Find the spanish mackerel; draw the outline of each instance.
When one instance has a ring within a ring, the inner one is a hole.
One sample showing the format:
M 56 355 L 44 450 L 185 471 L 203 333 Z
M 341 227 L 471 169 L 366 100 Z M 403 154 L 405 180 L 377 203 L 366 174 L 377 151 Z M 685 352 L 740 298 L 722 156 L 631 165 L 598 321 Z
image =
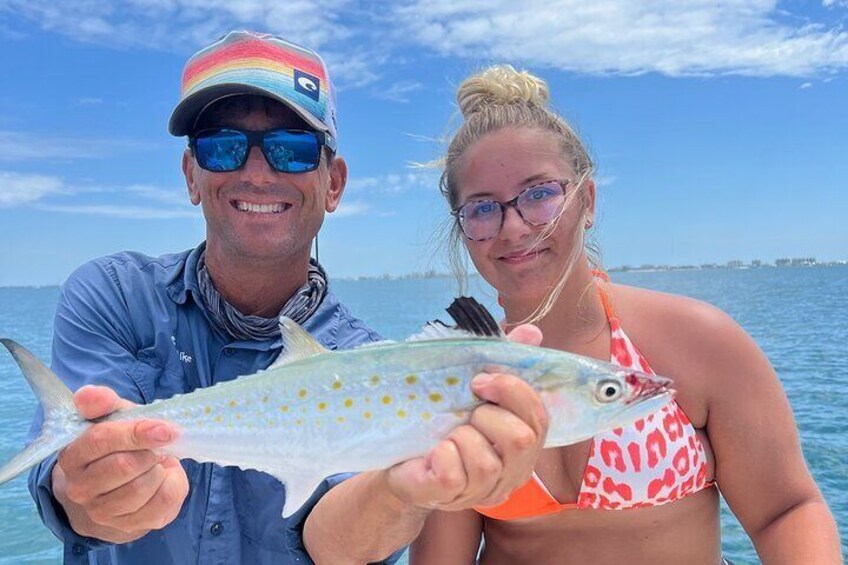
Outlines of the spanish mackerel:
M 422 333 L 402 343 L 383 342 L 343 351 L 329 352 L 291 319 L 281 318 L 284 351 L 267 370 L 109 415 L 106 421 L 148 418 L 167 421 L 179 427 L 178 439 L 161 451 L 176 457 L 266 472 L 286 484 L 285 517 L 300 507 L 324 478 L 335 473 L 382 469 L 426 453 L 456 426 L 468 421 L 470 412 L 482 402 L 471 393 L 470 380 L 482 371 L 513 373 L 526 381 L 538 392 L 550 417 L 545 447 L 563 446 L 583 441 L 602 431 L 626 425 L 661 408 L 673 398 L 669 380 L 567 352 L 508 342 L 488 312 L 472 299 L 461 298 L 447 310 L 459 325 L 428 324 Z M 77 415 L 70 390 L 30 352 L 9 338 L 0 340 L 16 360 L 45 411 L 45 422 L 37 439 L 0 469 L 0 484 L 25 471 L 78 438 L 92 423 Z

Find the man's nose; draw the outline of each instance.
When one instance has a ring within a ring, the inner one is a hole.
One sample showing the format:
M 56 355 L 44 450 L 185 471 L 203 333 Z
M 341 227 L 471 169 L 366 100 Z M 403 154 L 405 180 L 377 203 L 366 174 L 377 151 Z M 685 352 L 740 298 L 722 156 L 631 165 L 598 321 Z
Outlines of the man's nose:
M 260 147 L 255 146 L 250 148 L 250 151 L 242 172 L 247 178 L 265 178 L 275 172 L 267 161 Z

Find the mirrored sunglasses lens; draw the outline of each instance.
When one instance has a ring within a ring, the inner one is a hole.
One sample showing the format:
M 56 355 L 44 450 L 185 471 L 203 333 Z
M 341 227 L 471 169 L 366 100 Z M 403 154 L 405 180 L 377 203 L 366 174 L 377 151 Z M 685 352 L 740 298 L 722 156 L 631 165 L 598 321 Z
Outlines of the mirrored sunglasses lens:
M 281 132 L 268 133 L 264 139 L 264 152 L 269 162 L 275 170 L 280 172 L 297 173 L 315 170 L 319 164 L 320 156 L 320 145 L 316 135 L 311 132 Z
M 196 138 L 195 144 L 196 158 L 201 167 L 207 170 L 215 172 L 227 172 L 236 170 L 243 165 L 248 153 L 248 139 L 242 132 L 223 130 L 208 134 L 202 134 Z

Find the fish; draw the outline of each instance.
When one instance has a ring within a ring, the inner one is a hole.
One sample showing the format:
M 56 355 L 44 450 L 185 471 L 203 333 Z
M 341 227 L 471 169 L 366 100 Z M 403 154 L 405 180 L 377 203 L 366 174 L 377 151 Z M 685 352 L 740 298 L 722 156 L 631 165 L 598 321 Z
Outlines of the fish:
M 285 518 L 303 505 L 325 477 L 340 473 L 383 469 L 425 454 L 457 426 L 463 424 L 482 401 L 473 394 L 470 383 L 475 374 L 488 371 L 517 375 L 538 392 L 550 420 L 544 447 L 568 446 L 643 418 L 672 401 L 671 380 L 568 352 L 509 342 L 489 312 L 472 298 L 460 297 L 447 309 L 457 325 L 430 321 L 421 332 L 403 342 L 380 342 L 342 351 L 328 351 L 294 321 L 281 316 L 282 354 L 264 371 L 111 414 L 97 421 L 166 420 L 179 428 L 178 438 L 160 452 L 179 458 L 266 472 L 285 484 L 287 493 L 282 514 Z M 81 418 L 74 407 L 72 393 L 49 368 L 14 340 L 3 338 L 0 342 L 9 350 L 42 406 L 46 416 L 39 436 L 0 469 L 0 485 L 24 472 L 78 438 L 93 422 Z

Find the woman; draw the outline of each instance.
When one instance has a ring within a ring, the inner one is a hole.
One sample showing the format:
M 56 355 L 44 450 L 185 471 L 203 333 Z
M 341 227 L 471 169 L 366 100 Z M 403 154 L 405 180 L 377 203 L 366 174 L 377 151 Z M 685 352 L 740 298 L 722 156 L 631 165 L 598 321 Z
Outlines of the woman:
M 456 218 L 455 240 L 462 240 L 479 273 L 498 291 L 508 327 L 531 320 L 542 329 L 545 345 L 673 378 L 677 399 L 655 414 L 622 429 L 606 432 L 584 443 L 542 451 L 531 480 L 499 505 L 460 512 L 432 513 L 411 551 L 412 563 L 473 563 L 483 535 L 482 563 L 536 563 L 721 564 L 719 488 L 766 563 L 837 563 L 841 560 L 835 523 L 805 464 L 789 403 L 769 362 L 747 334 L 724 313 L 695 300 L 609 283 L 583 242 L 596 212 L 592 160 L 571 127 L 547 108 L 547 84 L 528 73 L 500 65 L 465 80 L 456 95 L 465 120 L 450 143 L 441 185 Z

